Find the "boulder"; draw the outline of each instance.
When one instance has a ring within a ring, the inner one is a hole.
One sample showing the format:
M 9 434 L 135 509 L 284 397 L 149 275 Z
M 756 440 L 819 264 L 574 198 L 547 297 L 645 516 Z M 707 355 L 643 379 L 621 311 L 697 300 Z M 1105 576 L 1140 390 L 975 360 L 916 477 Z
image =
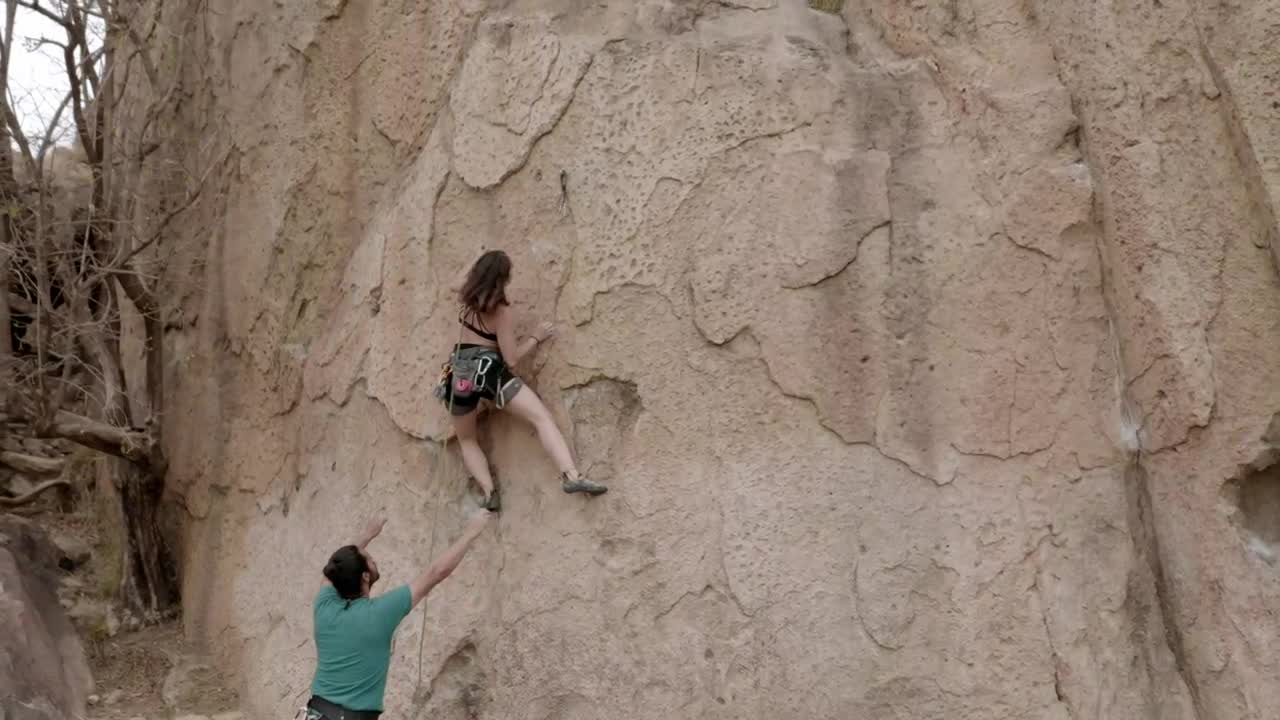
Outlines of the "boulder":
M 57 599 L 56 590 L 60 573 L 58 561 L 62 554 L 44 531 L 32 522 L 4 514 L 0 519 L 0 718 L 7 720 L 66 720 L 83 717 L 93 683 L 80 639 Z
M 53 542 L 62 555 L 60 559 L 60 567 L 65 570 L 72 571 L 84 565 L 91 557 L 92 551 L 88 543 L 81 539 L 65 533 L 54 533 Z
M 74 597 L 68 597 L 68 593 L 64 591 L 62 600 L 71 602 L 67 613 L 79 626 L 104 632 L 109 638 L 117 635 L 121 626 L 121 621 L 113 605 L 109 602 L 84 596 Z

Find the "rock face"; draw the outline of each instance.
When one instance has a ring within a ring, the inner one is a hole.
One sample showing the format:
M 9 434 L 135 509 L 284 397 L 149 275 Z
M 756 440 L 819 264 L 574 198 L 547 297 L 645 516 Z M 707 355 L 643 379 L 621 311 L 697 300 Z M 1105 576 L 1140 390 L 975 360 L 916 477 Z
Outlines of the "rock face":
M 1280 364 L 1277 208 L 1280 204 L 1280 118 L 1274 94 L 1280 60 L 1280 3 L 846 0 L 811 9 L 798 0 L 556 0 L 273 3 L 229 0 L 220 11 L 183 15 L 190 3 L 168 0 L 188 97 L 167 152 L 222 192 L 182 222 L 204 251 L 173 273 L 186 290 L 170 339 L 170 479 L 185 508 L 184 587 L 188 627 L 242 673 L 251 716 L 287 714 L 305 698 L 312 670 L 310 606 L 325 558 L 376 511 L 390 519 L 374 550 L 387 586 L 408 578 L 456 535 L 465 479 L 430 386 L 457 327 L 447 283 L 483 248 L 504 247 L 517 263 L 512 292 L 524 328 L 553 317 L 565 329 L 523 372 L 569 434 L 584 467 L 613 487 L 595 501 L 562 495 L 531 431 L 501 416 L 487 422 L 485 444 L 504 489 L 504 517 L 429 604 L 400 628 L 386 706 L 395 717 L 662 718 L 1276 718 L 1278 552 Z
M 19 720 L 60 720 L 83 717 L 92 680 L 79 638 L 56 598 L 56 578 L 65 556 L 38 526 L 11 515 L 0 515 L 0 718 Z

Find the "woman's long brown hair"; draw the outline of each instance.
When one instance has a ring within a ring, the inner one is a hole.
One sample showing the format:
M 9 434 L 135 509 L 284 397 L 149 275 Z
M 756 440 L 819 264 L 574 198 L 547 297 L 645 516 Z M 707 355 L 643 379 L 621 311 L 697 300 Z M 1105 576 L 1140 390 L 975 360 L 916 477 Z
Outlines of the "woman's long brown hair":
M 459 300 L 468 309 L 476 313 L 489 313 L 499 305 L 509 305 L 505 293 L 505 288 L 510 278 L 512 263 L 507 254 L 500 250 L 492 250 L 483 254 L 472 267 L 459 293 Z

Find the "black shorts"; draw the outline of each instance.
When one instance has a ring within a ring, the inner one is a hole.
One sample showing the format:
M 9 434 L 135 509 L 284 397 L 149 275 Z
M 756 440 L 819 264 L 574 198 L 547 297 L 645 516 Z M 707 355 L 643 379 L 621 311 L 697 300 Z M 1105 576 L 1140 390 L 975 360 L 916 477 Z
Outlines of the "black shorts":
M 454 398 L 451 385 L 443 394 L 441 400 L 448 408 L 452 400 L 451 414 L 455 416 L 465 416 L 477 408 L 481 399 L 496 401 L 501 408 L 512 399 L 523 385 L 522 381 L 512 373 L 498 351 L 490 346 L 463 343 L 457 346 L 455 357 L 468 359 L 485 357 L 490 361 L 483 374 L 477 378 L 477 390 L 466 397 Z

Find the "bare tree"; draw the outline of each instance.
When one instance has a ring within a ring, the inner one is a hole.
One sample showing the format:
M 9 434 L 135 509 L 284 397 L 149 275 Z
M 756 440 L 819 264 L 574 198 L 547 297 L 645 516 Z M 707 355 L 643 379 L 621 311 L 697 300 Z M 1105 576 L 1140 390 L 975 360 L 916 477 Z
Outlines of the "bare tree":
M 163 145 L 167 114 L 172 112 L 181 73 L 164 85 L 154 57 L 181 42 L 182 32 L 168 33 L 165 47 L 156 39 L 160 4 L 135 0 L 6 0 L 3 46 L 0 50 L 0 90 L 5 122 L 0 122 L 0 275 L 7 283 L 0 295 L 0 321 L 9 331 L 0 346 L 0 379 L 9 390 L 0 400 L 0 419 L 34 437 L 63 439 L 102 453 L 128 541 L 123 543 L 121 601 L 144 618 L 153 620 L 176 608 L 179 598 L 175 564 L 160 528 L 161 503 L 168 466 L 162 435 L 164 404 L 164 304 L 156 293 L 173 221 L 197 202 L 208 173 L 180 173 L 169 186 L 178 190 L 161 201 L 140 195 L 148 173 L 155 175 L 153 153 Z M 38 39 L 39 44 L 58 49 L 66 78 L 66 94 L 38 139 L 25 138 L 9 92 L 8 73 L 17 9 L 40 14 L 57 25 L 66 37 Z M 122 352 L 122 327 L 131 316 L 140 319 L 145 372 L 141 383 L 129 384 L 129 361 Z M 8 454 L 0 462 L 13 468 L 52 468 L 51 459 Z M 55 135 L 69 112 L 77 148 L 57 147 Z

